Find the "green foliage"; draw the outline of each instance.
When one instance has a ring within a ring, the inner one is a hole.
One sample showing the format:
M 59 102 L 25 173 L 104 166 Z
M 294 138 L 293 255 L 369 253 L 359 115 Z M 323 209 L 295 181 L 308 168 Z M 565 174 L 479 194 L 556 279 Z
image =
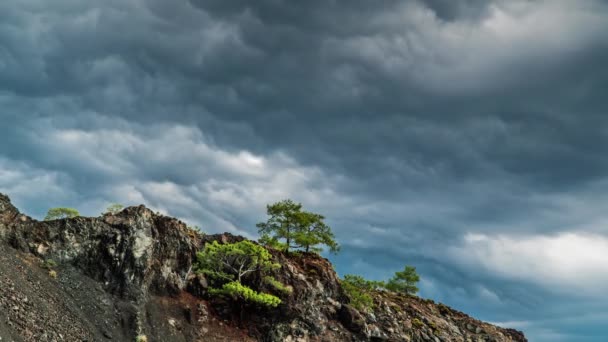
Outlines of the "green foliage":
M 46 259 L 42 264 L 42 268 L 46 269 L 50 269 L 49 270 L 57 266 L 57 264 L 54 260 L 50 259 Z
M 105 213 L 109 214 L 114 215 L 120 212 L 124 207 L 122 204 L 117 203 L 113 203 L 107 208 Z
M 424 326 L 424 324 L 421 320 L 417 318 L 413 318 L 412 321 L 412 326 L 419 329 L 420 328 Z
M 236 280 L 240 283 L 245 276 L 257 271 L 266 272 L 280 267 L 280 265 L 272 262 L 272 256 L 267 249 L 247 240 L 230 244 L 221 244 L 215 241 L 211 244 L 207 243 L 203 251 L 197 253 L 198 269 L 197 271 L 205 274 L 215 279 L 226 281 L 232 281 Z
M 136 342 L 148 342 L 148 340 L 147 336 L 143 335 L 138 335 L 135 339 Z
M 279 298 L 275 296 L 270 294 L 262 293 L 256 291 L 236 281 L 232 281 L 227 283 L 223 285 L 221 289 L 211 289 L 210 292 L 215 295 L 221 294 L 230 296 L 234 298 L 241 298 L 247 301 L 265 306 L 272 307 L 278 306 L 281 302 Z
M 419 291 L 417 284 L 419 282 L 420 278 L 416 272 L 416 268 L 412 266 L 405 266 L 403 271 L 399 271 L 395 273 L 394 277 L 390 279 L 386 285 L 386 289 L 391 291 L 414 295 Z
M 290 294 L 293 292 L 293 288 L 291 286 L 287 285 L 287 286 L 282 283 L 274 278 L 269 276 L 264 277 L 264 281 L 272 286 L 277 290 L 281 292 L 286 294 Z
M 286 250 L 287 248 L 287 244 L 279 241 L 278 238 L 269 236 L 268 234 L 265 234 L 257 241 L 261 244 L 267 247 L 269 247 L 278 250 Z
M 288 251 L 294 238 L 296 227 L 296 217 L 297 213 L 301 212 L 302 205 L 289 200 L 285 200 L 267 206 L 267 214 L 271 217 L 265 222 L 261 222 L 256 225 L 258 228 L 260 234 L 270 241 L 277 241 L 280 239 L 285 239 L 285 250 Z
M 335 253 L 339 251 L 339 246 L 335 240 L 335 237 L 331 230 L 331 228 L 324 223 L 325 216 L 308 212 L 301 212 L 296 215 L 297 221 L 297 228 L 294 235 L 294 242 L 307 252 L 310 251 L 319 252 L 323 250 L 316 245 L 325 245 L 329 247 L 330 251 Z
M 187 233 L 189 237 L 194 239 L 205 235 L 205 233 L 201 231 L 200 227 L 198 226 L 186 226 L 187 230 Z
M 443 315 L 448 315 L 452 313 L 452 310 L 446 305 L 442 303 L 439 303 L 437 306 L 440 314 Z
M 378 289 L 384 286 L 383 282 L 367 280 L 360 276 L 356 275 L 345 275 L 341 283 L 342 287 L 351 300 L 351 305 L 360 310 L 367 310 L 373 308 L 373 299 L 370 294 L 371 291 Z
M 53 208 L 49 209 L 45 218 L 43 219 L 46 221 L 61 219 L 68 218 L 73 218 L 79 216 L 80 216 L 80 214 L 76 209 L 59 207 L 60 208 Z
M 301 203 L 296 203 L 288 199 L 267 206 L 267 214 L 270 216 L 266 222 L 261 222 L 256 225 L 262 237 L 259 242 L 274 248 L 281 248 L 288 252 L 290 248 L 300 248 L 307 252 L 310 251 L 320 252 L 322 249 L 317 245 L 325 245 L 329 247 L 330 251 L 335 252 L 339 251 L 339 246 L 336 242 L 330 227 L 324 223 L 325 216 L 309 212 L 303 211 Z M 284 243 L 279 240 L 285 239 Z
M 266 306 L 275 307 L 281 303 L 278 297 L 268 294 L 258 292 L 241 283 L 255 273 L 263 274 L 281 267 L 280 265 L 272 262 L 272 256 L 267 249 L 247 240 L 230 244 L 221 244 L 216 241 L 206 244 L 204 250 L 198 253 L 196 271 L 207 275 L 219 288 L 211 288 L 210 293 L 216 295 L 226 295 Z M 265 276 L 267 282 L 272 281 L 271 285 L 285 286 L 270 276 Z
M 367 291 L 375 290 L 385 287 L 385 283 L 382 281 L 378 281 L 368 280 L 358 275 L 351 275 L 349 274 L 344 276 L 344 281 L 348 282 L 357 288 Z

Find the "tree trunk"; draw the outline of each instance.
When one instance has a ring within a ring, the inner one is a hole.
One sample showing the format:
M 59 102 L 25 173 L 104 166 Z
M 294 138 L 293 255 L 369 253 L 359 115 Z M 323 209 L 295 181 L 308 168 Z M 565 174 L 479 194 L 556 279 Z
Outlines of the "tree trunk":
M 290 229 L 288 225 L 287 229 L 286 244 L 287 244 L 286 247 L 286 251 L 287 255 L 289 253 L 290 241 L 291 241 L 290 236 Z

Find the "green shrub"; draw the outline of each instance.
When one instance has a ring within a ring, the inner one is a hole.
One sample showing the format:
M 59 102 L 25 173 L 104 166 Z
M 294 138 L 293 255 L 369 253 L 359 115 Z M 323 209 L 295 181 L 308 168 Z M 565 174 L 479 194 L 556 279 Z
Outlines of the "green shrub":
M 117 203 L 114 203 L 107 207 L 105 214 L 109 214 L 114 215 L 120 212 L 125 207 L 121 204 Z
M 46 221 L 61 219 L 68 218 L 73 218 L 81 215 L 80 214 L 77 209 L 69 208 L 64 208 L 60 207 L 58 208 L 53 208 L 49 209 L 45 218 L 43 219 Z
M 267 247 L 278 250 L 286 250 L 287 248 L 287 244 L 282 242 L 276 237 L 272 237 L 267 234 L 263 234 L 258 240 L 259 243 Z
M 272 261 L 272 256 L 267 249 L 250 241 L 245 240 L 240 242 L 229 244 L 220 244 L 216 241 L 206 244 L 204 250 L 197 254 L 196 272 L 205 274 L 209 277 L 213 284 L 210 290 L 211 295 L 226 295 L 271 307 L 275 307 L 281 303 L 278 297 L 268 294 L 258 292 L 243 284 L 242 281 L 246 280 L 256 273 L 262 276 L 270 271 L 281 267 Z M 279 290 L 287 290 L 285 286 L 272 277 L 267 276 L 263 279 Z
M 218 294 L 230 296 L 234 298 L 241 298 L 246 301 L 270 307 L 274 307 L 278 306 L 282 302 L 279 298 L 275 296 L 270 294 L 262 293 L 256 291 L 236 281 L 235 281 L 224 284 L 221 289 L 210 289 L 210 293 L 214 295 L 218 295 Z
M 289 285 L 285 285 L 279 281 L 272 277 L 268 276 L 267 275 L 264 279 L 265 282 L 269 284 L 274 288 L 279 291 L 286 294 L 290 294 L 293 292 L 293 288 Z
M 442 303 L 439 303 L 437 306 L 440 314 L 445 315 L 449 315 L 451 313 L 451 309 L 449 307 Z
M 421 320 L 420 320 L 417 318 L 413 318 L 412 321 L 412 326 L 413 326 L 419 329 L 420 328 L 425 325 L 424 324 Z
M 201 230 L 199 226 L 186 226 L 188 236 L 193 239 L 199 238 L 205 235 L 205 233 L 201 231 Z
M 50 269 L 49 270 L 57 266 L 57 264 L 54 260 L 50 259 L 46 259 L 42 264 L 42 268 L 46 269 Z
M 216 241 L 212 243 L 207 243 L 203 251 L 197 253 L 197 272 L 205 274 L 219 281 L 231 281 L 235 280 L 241 282 L 243 278 L 248 277 L 255 272 L 266 272 L 275 269 L 280 268 L 280 265 L 272 262 L 272 256 L 267 249 L 248 240 L 244 240 L 240 242 L 228 244 L 221 244 Z
M 345 275 L 341 283 L 343 289 L 351 300 L 351 305 L 360 310 L 368 310 L 373 308 L 373 299 L 370 292 L 383 286 L 382 282 L 367 280 L 360 276 L 356 275 Z
M 135 339 L 136 342 L 148 342 L 148 340 L 147 336 L 143 335 L 138 335 Z
M 419 290 L 416 284 L 419 282 L 420 278 L 416 271 L 416 268 L 412 266 L 405 266 L 403 271 L 399 271 L 395 273 L 394 277 L 387 282 L 386 288 L 391 291 L 404 293 L 412 295 L 416 294 Z

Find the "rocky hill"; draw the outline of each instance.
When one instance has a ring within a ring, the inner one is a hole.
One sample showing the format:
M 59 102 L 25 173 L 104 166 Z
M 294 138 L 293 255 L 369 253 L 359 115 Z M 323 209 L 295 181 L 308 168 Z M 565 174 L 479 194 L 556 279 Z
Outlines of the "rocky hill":
M 273 276 L 293 288 L 293 293 L 281 295 L 283 303 L 276 308 L 262 308 L 209 296 L 206 277 L 192 272 L 195 253 L 209 241 L 232 242 L 244 239 L 227 234 L 215 235 L 202 235 L 189 229 L 179 220 L 159 215 L 142 206 L 128 208 L 117 214 L 93 218 L 82 217 L 44 222 L 37 221 L 19 212 L 5 195 L 0 194 L 0 341 L 135 341 L 136 336 L 146 336 L 148 341 L 433 341 L 527 341 L 522 332 L 498 327 L 479 321 L 446 306 L 431 301 L 384 291 L 372 292 L 375 306 L 371 312 L 360 312 L 351 306 L 329 261 L 315 254 L 286 255 L 272 250 L 274 259 L 282 266 Z

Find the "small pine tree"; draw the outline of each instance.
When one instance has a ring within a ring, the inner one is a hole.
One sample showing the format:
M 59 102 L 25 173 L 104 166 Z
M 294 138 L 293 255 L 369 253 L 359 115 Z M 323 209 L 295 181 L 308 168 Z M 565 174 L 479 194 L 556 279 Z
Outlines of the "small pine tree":
M 278 239 L 285 239 L 285 251 L 288 252 L 295 237 L 297 226 L 297 214 L 301 212 L 302 205 L 293 201 L 288 199 L 267 206 L 267 214 L 271 217 L 265 222 L 261 222 L 256 225 L 263 237 L 265 236 L 269 239 L 273 239 L 278 241 Z
M 325 245 L 329 247 L 330 251 L 335 253 L 339 250 L 339 246 L 335 240 L 335 237 L 331 230 L 331 228 L 324 223 L 325 216 L 308 212 L 301 212 L 296 216 L 298 228 L 294 236 L 294 240 L 296 244 L 307 252 L 311 251 L 318 252 L 323 250 L 317 245 Z
M 360 276 L 356 275 L 352 275 L 345 275 L 341 283 L 342 288 L 351 300 L 351 305 L 360 310 L 367 310 L 373 307 L 373 299 L 369 292 L 384 287 L 384 283 L 380 281 L 373 281 L 367 280 Z
M 324 223 L 324 216 L 302 210 L 302 205 L 289 200 L 285 200 L 267 206 L 267 214 L 271 217 L 265 222 L 256 224 L 262 237 L 259 242 L 274 248 L 281 248 L 288 252 L 290 248 L 300 248 L 307 252 L 310 251 L 320 252 L 322 249 L 317 245 L 325 245 L 329 247 L 330 251 L 335 252 L 339 251 L 339 246 L 335 239 L 330 227 Z M 284 243 L 279 240 L 284 239 Z
M 116 203 L 114 203 L 107 207 L 105 214 L 109 214 L 114 215 L 120 212 L 124 207 L 122 204 Z
M 49 209 L 45 218 L 43 219 L 46 221 L 68 218 L 72 218 L 80 216 L 80 214 L 77 209 L 69 208 L 57 207 L 59 208 L 53 208 Z
M 405 266 L 403 271 L 399 271 L 395 273 L 394 277 L 389 280 L 386 285 L 386 289 L 391 290 L 389 291 L 399 292 L 412 295 L 416 294 L 419 290 L 416 284 L 419 282 L 420 278 L 416 271 L 416 268 L 412 266 Z

